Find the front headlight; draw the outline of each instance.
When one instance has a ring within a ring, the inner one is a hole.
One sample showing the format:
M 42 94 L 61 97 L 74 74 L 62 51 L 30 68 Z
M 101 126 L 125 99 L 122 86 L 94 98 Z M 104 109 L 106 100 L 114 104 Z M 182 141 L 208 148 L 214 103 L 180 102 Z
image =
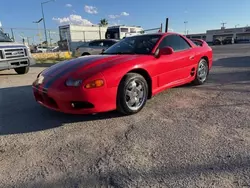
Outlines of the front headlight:
M 82 80 L 76 79 L 77 80 L 73 79 L 68 79 L 65 84 L 67 85 L 65 86 L 70 86 L 77 87 L 81 85 L 82 84 Z
M 33 84 L 38 85 L 42 84 L 44 80 L 44 75 L 43 77 L 42 72 L 40 72 L 37 77 L 35 81 L 34 80 Z

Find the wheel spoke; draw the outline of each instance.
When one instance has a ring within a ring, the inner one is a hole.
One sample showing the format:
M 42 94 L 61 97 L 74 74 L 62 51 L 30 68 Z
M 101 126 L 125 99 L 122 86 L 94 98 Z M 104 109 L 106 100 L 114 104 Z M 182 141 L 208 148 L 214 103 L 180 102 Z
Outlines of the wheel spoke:
M 130 84 L 129 88 L 133 89 L 136 88 L 136 82 L 134 81 L 133 80 Z
M 132 107 L 135 103 L 136 102 L 134 98 L 130 98 L 130 101 L 129 99 L 128 104 Z
M 140 101 L 138 97 L 135 101 L 135 105 L 138 106 L 140 102 Z
M 127 90 L 126 93 L 127 97 L 128 95 L 130 99 L 133 97 L 132 92 L 133 91 Z
M 144 92 L 142 91 L 140 91 L 138 95 L 139 100 L 140 99 L 143 98 Z
M 138 90 L 140 91 L 142 89 L 142 85 L 140 83 L 137 87 Z

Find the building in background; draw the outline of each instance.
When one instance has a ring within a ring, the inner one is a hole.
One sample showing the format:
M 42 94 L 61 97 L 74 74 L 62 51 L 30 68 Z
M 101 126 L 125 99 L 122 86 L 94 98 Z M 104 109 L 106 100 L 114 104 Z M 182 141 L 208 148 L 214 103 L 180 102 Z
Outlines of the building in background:
M 221 29 L 207 30 L 206 33 L 195 34 L 191 34 L 187 35 L 187 38 L 196 38 L 205 40 L 208 44 L 213 43 L 214 40 L 218 39 L 222 41 L 223 40 L 227 38 L 232 38 L 239 43 L 244 42 L 250 42 L 250 27 L 246 27 L 230 28 L 221 27 Z
M 84 42 L 88 42 L 92 40 L 101 39 L 105 39 L 105 35 L 107 30 L 107 27 L 101 27 L 97 25 L 89 26 L 84 26 L 74 25 L 68 24 L 70 25 L 59 26 L 59 31 L 60 39 L 59 43 L 60 49 L 65 49 L 65 48 L 72 51 L 73 50 L 78 46 Z

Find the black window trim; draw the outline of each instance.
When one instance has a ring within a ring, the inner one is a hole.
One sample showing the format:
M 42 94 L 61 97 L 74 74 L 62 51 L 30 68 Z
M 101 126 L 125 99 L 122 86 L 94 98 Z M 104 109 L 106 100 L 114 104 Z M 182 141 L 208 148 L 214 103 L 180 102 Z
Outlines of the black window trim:
M 166 37 L 171 36 L 178 36 L 182 38 L 189 46 L 189 48 L 187 49 L 174 51 L 174 53 L 181 52 L 189 50 L 193 48 L 191 44 L 182 36 L 178 34 L 170 34 L 164 37 L 163 38 L 159 44 L 158 47 L 158 49 L 161 43 Z

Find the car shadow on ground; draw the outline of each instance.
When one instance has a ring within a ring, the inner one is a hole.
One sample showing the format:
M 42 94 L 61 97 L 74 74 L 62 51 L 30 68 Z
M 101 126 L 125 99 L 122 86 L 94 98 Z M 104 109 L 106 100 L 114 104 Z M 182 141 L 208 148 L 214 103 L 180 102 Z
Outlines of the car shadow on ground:
M 75 115 L 65 114 L 48 109 L 38 104 L 34 99 L 31 86 L 20 86 L 22 87 L 1 88 L 0 91 L 0 135 L 16 134 L 21 133 L 26 133 L 31 132 L 40 131 L 53 128 L 58 127 L 66 123 L 82 122 L 86 121 L 90 121 L 103 119 L 120 117 L 122 115 L 115 111 L 93 115 Z
M 0 77 L 3 76 L 8 76 L 13 75 L 11 76 L 17 75 L 18 77 L 18 74 L 14 72 L 15 73 L 3 73 L 5 72 L 1 73 L 0 71 Z
M 41 68 L 45 67 L 49 67 L 56 64 L 57 63 L 41 63 L 37 62 L 37 63 L 31 66 L 32 67 L 41 67 Z

